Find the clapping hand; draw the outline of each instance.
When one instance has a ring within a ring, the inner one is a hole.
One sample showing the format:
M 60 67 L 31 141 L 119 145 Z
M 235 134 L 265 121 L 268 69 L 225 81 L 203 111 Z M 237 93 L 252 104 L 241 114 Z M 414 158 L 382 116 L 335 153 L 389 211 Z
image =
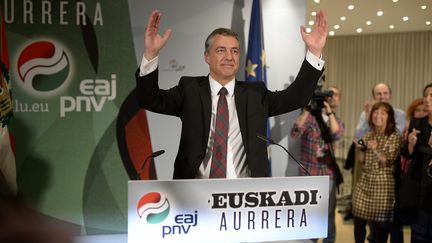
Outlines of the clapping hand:
M 421 131 L 419 131 L 414 128 L 413 128 L 412 132 L 408 134 L 408 141 L 409 145 L 414 146 L 415 146 L 415 145 L 417 142 L 417 134 Z

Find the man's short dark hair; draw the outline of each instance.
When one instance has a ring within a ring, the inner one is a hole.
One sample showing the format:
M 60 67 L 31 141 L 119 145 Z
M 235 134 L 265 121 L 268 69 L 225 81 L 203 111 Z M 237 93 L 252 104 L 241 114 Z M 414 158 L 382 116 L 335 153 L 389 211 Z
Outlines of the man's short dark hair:
M 213 37 L 217 35 L 230 36 L 236 38 L 236 40 L 240 43 L 239 37 L 237 33 L 230 29 L 224 28 L 218 28 L 214 30 L 213 30 L 207 38 L 205 42 L 205 50 L 206 54 L 208 52 L 213 40 Z

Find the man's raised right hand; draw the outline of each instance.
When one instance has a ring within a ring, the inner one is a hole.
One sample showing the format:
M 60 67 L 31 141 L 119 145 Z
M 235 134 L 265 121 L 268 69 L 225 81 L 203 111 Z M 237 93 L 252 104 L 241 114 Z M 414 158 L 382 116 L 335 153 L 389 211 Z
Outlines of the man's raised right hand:
M 145 30 L 144 39 L 144 57 L 149 61 L 158 56 L 159 52 L 164 46 L 168 41 L 171 35 L 172 31 L 171 29 L 167 29 L 162 36 L 159 33 L 159 25 L 161 17 L 161 13 L 157 10 L 153 10 L 150 16 Z

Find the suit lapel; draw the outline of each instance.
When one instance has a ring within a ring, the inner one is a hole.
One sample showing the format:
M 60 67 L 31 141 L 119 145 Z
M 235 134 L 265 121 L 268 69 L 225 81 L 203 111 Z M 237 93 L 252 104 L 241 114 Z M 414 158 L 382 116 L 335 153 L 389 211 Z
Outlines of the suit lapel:
M 200 96 L 201 100 L 204 124 L 203 144 L 202 145 L 204 149 L 204 152 L 207 147 L 208 138 L 209 134 L 212 108 L 211 95 L 211 94 L 208 76 L 206 77 L 205 77 L 200 80 L 199 91 Z
M 240 82 L 236 81 L 235 89 L 234 94 L 235 92 L 235 98 L 237 114 L 241 133 L 244 147 L 245 147 L 245 151 L 248 151 L 248 145 L 247 141 L 250 141 L 248 140 L 247 131 L 247 118 L 246 120 L 247 114 L 247 93 L 245 88 L 241 86 Z

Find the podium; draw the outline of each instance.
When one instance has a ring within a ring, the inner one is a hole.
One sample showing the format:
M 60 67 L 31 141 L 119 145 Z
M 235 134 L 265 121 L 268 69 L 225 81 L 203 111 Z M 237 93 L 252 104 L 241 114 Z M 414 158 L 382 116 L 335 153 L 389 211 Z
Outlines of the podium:
M 128 181 L 128 243 L 157 242 L 255 242 L 320 238 L 327 236 L 329 181 L 329 176 L 305 176 L 301 177 L 265 178 L 223 179 L 172 180 L 168 181 Z

